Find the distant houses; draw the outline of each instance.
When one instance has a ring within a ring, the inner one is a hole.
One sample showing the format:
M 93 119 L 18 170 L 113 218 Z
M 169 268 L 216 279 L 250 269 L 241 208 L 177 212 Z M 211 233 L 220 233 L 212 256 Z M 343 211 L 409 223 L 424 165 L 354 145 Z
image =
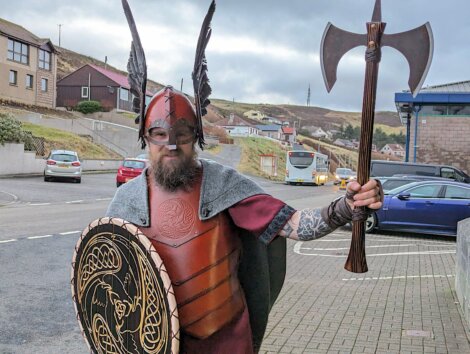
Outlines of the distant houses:
M 127 79 L 127 75 L 117 73 L 92 64 L 87 64 L 61 79 L 57 83 L 57 107 L 73 108 L 81 101 L 88 100 L 92 100 L 100 102 L 103 110 L 108 111 L 115 109 L 119 111 L 132 111 L 132 104 L 133 96 L 130 91 L 130 87 Z M 153 94 L 147 90 L 146 97 L 146 101 L 148 104 Z
M 225 118 L 215 123 L 215 125 L 224 128 L 228 135 L 236 137 L 244 137 L 259 136 L 259 130 L 256 126 L 245 121 L 241 118 L 232 113 L 229 118 Z
M 405 155 L 405 150 L 403 146 L 399 144 L 386 144 L 380 151 L 380 153 L 393 156 L 400 157 L 404 157 Z
M 4 99 L 32 105 L 42 106 L 51 108 L 55 108 L 55 93 L 57 66 L 57 50 L 49 39 L 40 38 L 35 35 L 24 28 L 8 21 L 0 19 L 0 97 Z

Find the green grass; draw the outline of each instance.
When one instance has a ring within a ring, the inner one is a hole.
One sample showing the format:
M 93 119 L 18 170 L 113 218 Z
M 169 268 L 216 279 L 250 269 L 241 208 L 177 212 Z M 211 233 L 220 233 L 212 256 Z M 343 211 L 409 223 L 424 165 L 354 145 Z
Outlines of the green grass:
M 272 180 L 283 181 L 285 177 L 286 153 L 286 149 L 278 143 L 262 138 L 251 138 L 236 138 L 236 144 L 240 145 L 242 149 L 242 153 L 240 163 L 237 169 L 241 172 L 253 175 L 261 176 Z M 261 172 L 260 167 L 260 155 L 264 154 L 272 154 L 277 156 L 277 177 L 271 177 Z
M 75 134 L 56 129 L 29 123 L 21 123 L 24 130 L 32 132 L 33 136 L 43 138 L 45 139 L 46 156 L 51 150 L 58 149 L 63 149 L 76 151 L 82 159 L 121 159 L 121 156 L 105 147 L 94 143 L 88 139 Z

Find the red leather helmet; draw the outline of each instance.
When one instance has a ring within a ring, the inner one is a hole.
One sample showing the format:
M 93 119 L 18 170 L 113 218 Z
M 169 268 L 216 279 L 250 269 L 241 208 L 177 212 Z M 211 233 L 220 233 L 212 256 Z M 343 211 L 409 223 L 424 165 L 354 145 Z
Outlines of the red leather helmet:
M 152 97 L 145 114 L 145 126 L 144 135 L 146 140 L 150 143 L 158 145 L 166 145 L 171 149 L 175 149 L 176 145 L 192 143 L 196 142 L 197 136 L 196 128 L 197 126 L 197 120 L 194 106 L 188 98 L 181 92 L 177 91 L 172 86 L 166 86 Z

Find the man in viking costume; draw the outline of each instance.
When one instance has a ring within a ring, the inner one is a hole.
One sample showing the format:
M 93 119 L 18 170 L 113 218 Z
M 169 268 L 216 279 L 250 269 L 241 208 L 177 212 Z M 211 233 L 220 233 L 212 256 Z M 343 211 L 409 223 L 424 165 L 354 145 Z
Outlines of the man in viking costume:
M 204 146 L 202 118 L 209 103 L 208 97 L 211 91 L 206 74 L 207 69 L 204 51 L 210 36 L 210 22 L 216 6 L 213 1 L 203 24 L 197 48 L 193 76 L 195 92 L 195 105 L 182 93 L 169 86 L 165 87 L 152 98 L 147 108 L 144 101 L 146 80 L 145 59 L 128 3 L 122 0 L 133 37 L 132 49 L 128 67 L 132 91 L 137 98 L 140 127 L 140 137 L 143 147 L 148 145 L 151 166 L 138 177 L 120 187 L 108 209 L 107 216 L 121 218 L 136 225 L 151 242 L 164 262 L 173 286 L 177 304 L 181 331 L 180 352 L 185 353 L 256 353 L 261 345 L 270 310 L 280 291 L 285 277 L 286 255 L 286 238 L 305 241 L 322 237 L 352 220 L 352 208 L 363 206 L 378 210 L 382 205 L 380 188 L 373 179 L 361 187 L 357 182 L 350 182 L 345 197 L 338 198 L 325 208 L 296 210 L 263 191 L 257 184 L 230 168 L 197 157 L 195 145 Z

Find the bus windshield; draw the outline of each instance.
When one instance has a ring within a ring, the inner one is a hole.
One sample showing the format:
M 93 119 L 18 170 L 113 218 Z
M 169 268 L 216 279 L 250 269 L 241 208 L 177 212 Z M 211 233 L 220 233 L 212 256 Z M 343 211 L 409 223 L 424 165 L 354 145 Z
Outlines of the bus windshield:
M 289 161 L 292 166 L 299 168 L 305 168 L 311 165 L 313 161 L 314 157 L 314 154 L 309 152 L 289 152 Z

